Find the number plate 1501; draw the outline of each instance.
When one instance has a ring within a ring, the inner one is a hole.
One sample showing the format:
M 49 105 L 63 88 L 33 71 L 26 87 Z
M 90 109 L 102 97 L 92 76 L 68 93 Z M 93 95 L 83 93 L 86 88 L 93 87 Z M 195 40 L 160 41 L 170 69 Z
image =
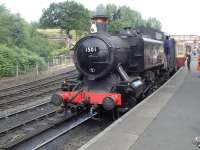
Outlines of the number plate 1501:
M 85 50 L 86 53 L 97 53 L 99 51 L 98 47 L 86 47 Z

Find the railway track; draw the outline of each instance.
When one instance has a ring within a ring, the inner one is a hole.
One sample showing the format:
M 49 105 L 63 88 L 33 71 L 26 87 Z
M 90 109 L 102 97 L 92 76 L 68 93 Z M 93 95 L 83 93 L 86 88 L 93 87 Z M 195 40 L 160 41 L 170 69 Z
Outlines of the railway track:
M 62 139 L 62 136 L 67 136 L 69 131 L 74 132 L 74 130 L 78 130 L 77 129 L 76 127 L 82 125 L 83 125 L 96 115 L 98 114 L 96 113 L 91 114 L 88 112 L 84 112 L 79 115 L 80 116 L 75 116 L 67 120 L 56 126 L 56 128 L 51 128 L 32 138 L 11 148 L 11 149 L 18 150 L 25 149 L 30 150 L 34 150 L 41 149 L 46 146 L 48 146 L 48 145 L 56 140 L 60 140 L 61 137 Z M 79 133 L 81 134 L 80 131 Z M 80 128 L 82 128 L 81 126 Z M 46 149 L 45 147 L 44 149 Z
M 53 81 L 65 78 L 66 76 L 66 75 L 74 73 L 76 73 L 76 70 L 74 69 L 69 70 L 68 72 L 60 73 L 62 74 L 55 75 L 45 78 L 29 82 L 22 84 L 21 84 L 14 86 L 3 89 L 0 90 L 0 95 L 1 97 L 5 97 L 16 93 L 22 91 L 36 87 L 42 84 L 45 84 L 51 81 Z
M 53 105 L 49 102 L 47 102 L 42 104 L 31 108 L 28 108 L 22 111 L 16 113 L 1 117 L 0 120 L 0 149 L 7 149 L 12 147 L 17 144 L 21 143 L 21 142 L 26 140 L 60 123 L 67 120 L 72 117 L 77 115 L 77 113 L 73 113 L 69 112 L 67 114 L 59 108 Z
M 36 100 L 54 92 L 58 90 L 59 90 L 61 83 L 65 78 L 72 80 L 77 78 L 77 72 L 74 70 L 72 70 L 72 71 L 55 76 L 43 79 L 44 80 L 38 80 L 33 82 L 27 83 L 23 86 L 24 85 L 19 85 L 15 87 L 11 87 L 11 88 L 0 90 L 0 110 L 3 110 L 11 108 L 16 106 L 17 105 L 23 105 L 31 101 Z
M 57 107 L 50 103 L 50 100 L 47 96 L 47 100 L 31 107 L 24 107 L 24 109 L 13 111 L 15 112 L 4 113 L 8 108 L 17 106 L 21 104 L 27 104 L 31 101 L 35 100 L 42 101 L 43 98 L 51 93 L 57 91 L 60 87 L 61 82 L 65 79 L 72 80 L 76 80 L 77 76 L 76 70 L 72 70 L 70 71 L 59 75 L 53 76 L 35 81 L 0 90 L 0 108 L 1 112 L 0 119 L 0 149 L 7 149 L 38 134 L 72 117 L 78 113 L 70 113 L 66 114 L 62 112 L 60 107 Z

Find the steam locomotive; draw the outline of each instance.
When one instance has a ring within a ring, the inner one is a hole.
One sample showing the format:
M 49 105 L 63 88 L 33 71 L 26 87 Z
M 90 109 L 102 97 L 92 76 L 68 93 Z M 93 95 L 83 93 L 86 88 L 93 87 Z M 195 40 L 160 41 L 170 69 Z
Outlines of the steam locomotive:
M 92 18 L 93 26 L 90 34 L 84 37 L 77 42 L 74 48 L 74 64 L 79 73 L 79 82 L 75 82 L 66 81 L 62 86 L 62 91 L 57 93 L 52 96 L 52 102 L 56 105 L 62 105 L 75 111 L 85 108 L 89 108 L 93 110 L 97 108 L 102 108 L 104 111 L 125 112 L 134 106 L 151 91 L 161 84 L 169 75 L 171 73 L 176 70 L 175 48 L 172 48 L 170 62 L 166 65 L 165 57 L 163 47 L 163 33 L 158 31 L 152 31 L 150 32 L 134 30 L 130 28 L 126 28 L 118 34 L 112 35 L 106 31 L 107 18 L 103 16 L 96 16 Z

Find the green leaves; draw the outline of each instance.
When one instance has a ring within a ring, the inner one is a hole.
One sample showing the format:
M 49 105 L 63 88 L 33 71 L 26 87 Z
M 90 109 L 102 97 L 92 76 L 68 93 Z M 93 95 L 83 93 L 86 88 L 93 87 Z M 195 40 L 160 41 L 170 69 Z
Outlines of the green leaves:
M 130 27 L 134 28 L 141 27 L 148 27 L 156 29 L 161 29 L 161 25 L 160 21 L 155 18 L 149 18 L 148 20 L 144 20 L 139 12 L 136 11 L 127 6 L 124 6 L 118 7 L 114 4 L 109 4 L 105 6 L 101 4 L 96 7 L 96 12 L 92 14 L 101 15 L 105 15 L 109 17 L 109 24 L 108 31 L 114 33 L 124 28 L 125 27 Z
M 73 1 L 65 1 L 67 2 L 57 3 L 52 3 L 47 9 L 43 11 L 43 14 L 41 18 L 40 19 L 40 23 L 41 27 L 46 28 L 51 28 L 58 27 L 66 31 L 66 34 L 69 34 L 69 31 L 74 29 L 75 30 L 79 30 L 83 31 L 88 30 L 88 29 L 90 22 L 90 12 L 82 5 Z
M 37 32 L 35 27 L 33 25 L 33 27 L 27 23 L 18 15 L 11 14 L 10 12 L 1 5 L 0 6 L 0 44 L 3 44 L 9 47 L 14 47 L 25 48 L 31 51 L 35 52 L 41 56 L 46 57 L 47 57 L 49 53 L 53 48 L 49 43 L 46 37 L 44 37 Z
M 48 40 L 41 35 L 36 31 L 35 27 L 33 27 L 27 23 L 18 15 L 11 14 L 4 6 L 0 5 L 0 76 L 2 76 L 15 75 L 16 71 L 16 66 L 18 65 L 20 71 L 26 71 L 24 72 L 30 71 L 34 68 L 35 68 L 36 63 L 38 64 L 40 68 L 45 67 L 46 65 L 45 60 L 39 56 L 49 57 L 48 56 L 50 52 L 50 51 L 54 49 L 54 48 L 48 41 Z
M 16 69 L 18 64 L 19 70 L 19 71 L 23 71 L 27 72 L 33 70 L 31 69 L 35 68 L 36 64 L 38 64 L 40 68 L 44 68 L 46 65 L 46 64 L 43 59 L 36 54 L 32 52 L 27 50 L 28 49 L 21 49 L 16 47 L 14 48 L 8 48 L 8 47 L 4 45 L 0 45 L 0 76 L 11 76 L 16 74 Z
M 24 20 L 17 15 L 13 15 L 7 10 L 2 6 L 0 8 L 0 43 L 2 43 L 11 46 L 17 46 L 22 47 L 24 44 L 25 39 L 27 35 L 25 34 L 27 34 L 25 30 L 25 29 L 27 25 Z
M 161 22 L 155 18 L 150 18 L 148 19 L 146 24 L 148 25 L 146 26 L 152 28 L 157 29 L 161 29 Z
M 90 25 L 90 16 L 93 15 L 106 15 L 110 18 L 109 26 L 108 30 L 111 32 L 115 32 L 120 30 L 125 27 L 130 27 L 134 28 L 142 26 L 145 27 L 149 27 L 157 29 L 161 29 L 161 23 L 155 18 L 149 18 L 148 20 L 144 20 L 139 12 L 138 12 L 134 10 L 129 7 L 125 6 L 118 7 L 114 4 L 109 4 L 105 6 L 102 4 L 98 5 L 95 12 L 89 11 L 82 5 L 73 1 L 65 1 L 67 2 L 57 3 L 52 3 L 47 9 L 43 11 L 43 15 L 40 19 L 40 23 L 41 27 L 46 28 L 59 28 L 63 30 L 65 30 L 66 34 L 69 35 L 69 31 L 72 30 L 87 31 Z
M 69 49 L 67 48 L 59 48 L 61 49 L 56 49 L 50 52 L 50 56 L 55 56 L 64 55 L 65 53 L 65 55 L 69 53 Z

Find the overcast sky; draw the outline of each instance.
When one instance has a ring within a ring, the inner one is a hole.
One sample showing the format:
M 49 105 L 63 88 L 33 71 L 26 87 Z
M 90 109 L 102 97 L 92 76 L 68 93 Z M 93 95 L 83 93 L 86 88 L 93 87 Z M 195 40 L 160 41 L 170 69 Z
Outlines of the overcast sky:
M 115 4 L 119 6 L 122 5 L 126 5 L 138 11 L 142 14 L 143 18 L 154 17 L 158 18 L 162 24 L 162 30 L 171 34 L 196 34 L 200 35 L 200 0 L 74 0 L 83 4 L 87 9 L 94 10 L 98 4 L 102 3 L 105 4 L 111 3 Z M 41 15 L 44 8 L 48 8 L 49 4 L 53 2 L 61 2 L 65 0 L 0 0 L 0 4 L 4 4 L 11 12 L 16 13 L 20 13 L 22 17 L 29 22 L 34 21 L 38 21 Z

